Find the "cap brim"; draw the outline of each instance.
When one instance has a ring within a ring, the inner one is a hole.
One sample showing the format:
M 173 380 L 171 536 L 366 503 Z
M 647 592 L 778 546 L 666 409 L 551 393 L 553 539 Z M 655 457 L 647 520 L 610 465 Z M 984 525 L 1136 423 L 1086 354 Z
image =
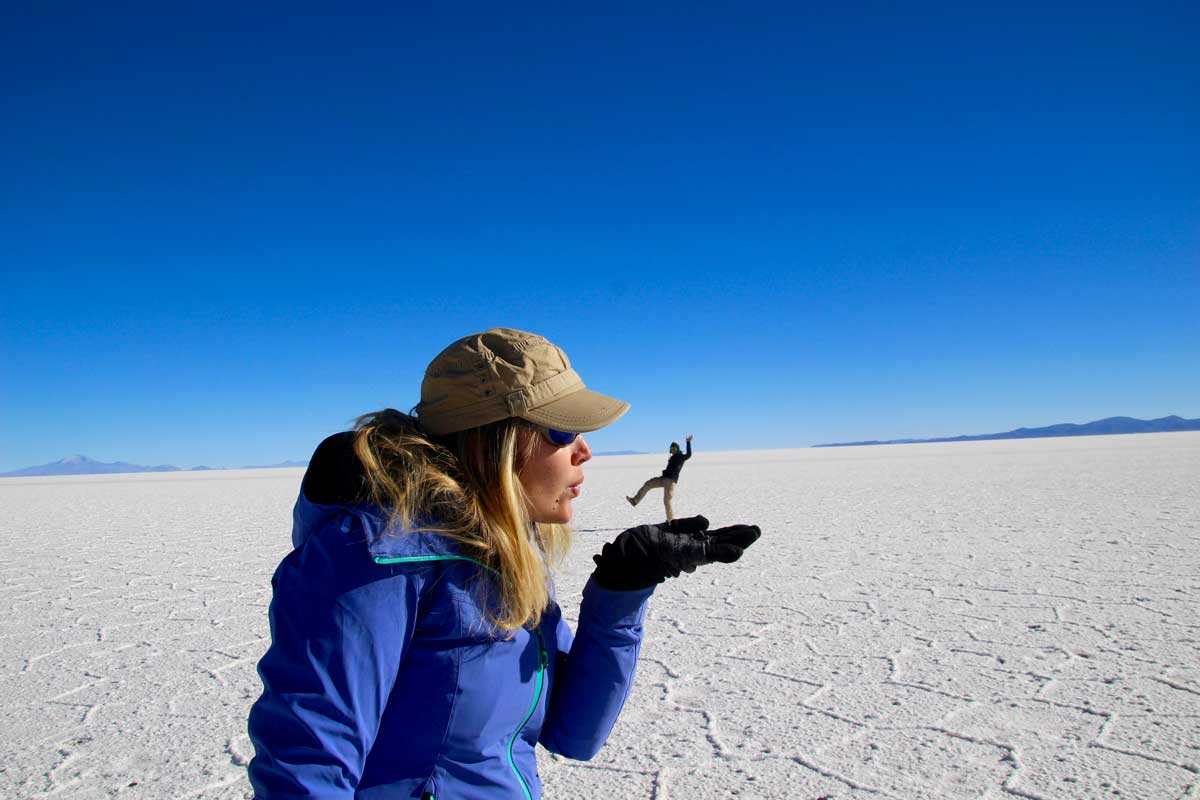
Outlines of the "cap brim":
M 559 398 L 536 408 L 527 409 L 521 416 L 528 421 L 547 427 L 574 433 L 584 433 L 597 430 L 610 424 L 625 414 L 631 407 L 629 403 L 584 388 L 567 396 Z

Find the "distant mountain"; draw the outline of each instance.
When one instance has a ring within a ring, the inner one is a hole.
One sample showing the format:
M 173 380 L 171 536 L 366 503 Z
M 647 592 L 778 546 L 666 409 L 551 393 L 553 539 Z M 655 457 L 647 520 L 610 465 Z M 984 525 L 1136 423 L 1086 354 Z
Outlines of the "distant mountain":
M 0 474 L 1 477 L 102 474 L 125 473 L 165 472 L 181 471 L 179 467 L 170 465 L 147 466 L 122 462 L 100 462 L 83 455 L 73 455 L 52 463 L 24 468 Z
M 253 465 L 240 467 L 240 469 L 260 469 L 283 468 L 308 467 L 309 460 L 288 460 L 276 464 L 264 465 Z
M 185 471 L 181 467 L 170 465 L 147 466 L 122 462 L 100 462 L 83 455 L 73 455 L 56 462 L 0 473 L 0 477 L 21 477 L 67 475 L 80 475 Z M 282 468 L 307 466 L 308 461 L 289 460 L 277 464 L 269 465 L 239 467 L 245 469 Z M 201 465 L 192 467 L 187 471 L 206 471 L 231 469 L 227 467 L 212 467 Z
M 594 453 L 595 456 L 609 456 L 632 455 L 645 454 L 644 451 L 628 450 L 618 450 L 616 451 L 607 451 Z
M 1186 419 L 1174 415 L 1151 420 L 1142 420 L 1129 417 L 1112 417 L 1082 424 L 1064 423 L 1038 428 L 1020 428 L 1006 432 L 941 438 L 916 439 L 876 440 L 812 445 L 815 447 L 835 447 L 898 444 L 971 441 L 1056 437 L 1190 431 L 1200 430 L 1200 419 Z

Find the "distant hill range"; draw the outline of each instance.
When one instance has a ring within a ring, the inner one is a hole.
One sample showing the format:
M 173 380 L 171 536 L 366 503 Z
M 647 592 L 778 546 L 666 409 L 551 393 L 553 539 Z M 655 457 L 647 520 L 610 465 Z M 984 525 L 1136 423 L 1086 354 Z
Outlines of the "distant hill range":
M 225 467 L 196 466 L 187 469 L 172 465 L 147 466 L 123 462 L 100 462 L 83 455 L 73 455 L 52 463 L 24 468 L 8 472 L 0 473 L 0 477 L 12 477 L 76 475 L 194 471 L 205 471 L 217 469 L 229 469 Z M 297 467 L 307 466 L 308 461 L 286 461 L 278 464 L 238 467 L 242 469 Z
M 815 447 L 836 447 L 1035 438 L 1186 431 L 1200 431 L 1200 419 L 1186 419 L 1174 415 L 1151 420 L 1142 420 L 1129 417 L 1111 417 L 1083 424 L 1064 423 L 1038 428 L 1019 428 L 1008 432 L 939 438 L 917 439 L 872 440 L 811 445 Z M 166 472 L 307 467 L 308 460 L 290 460 L 275 464 L 237 467 L 220 467 L 198 466 L 184 468 L 172 465 L 148 466 L 123 462 L 100 462 L 83 455 L 73 455 L 52 463 L 0 473 L 0 477 L 16 477 Z M 640 450 L 603 451 L 594 455 L 626 455 L 643 454 Z
M 945 442 L 1103 435 L 1189 431 L 1200 431 L 1200 419 L 1186 419 L 1173 415 L 1151 420 L 1142 420 L 1129 417 L 1111 417 L 1083 424 L 1065 423 L 1036 428 L 1020 428 L 1006 432 L 941 438 L 916 439 L 876 440 L 812 445 L 814 447 L 832 447 Z
M 19 477 L 135 473 L 205 471 L 232 469 L 259 469 L 307 467 L 309 462 L 305 460 L 291 460 L 269 465 L 253 465 L 238 467 L 214 467 L 201 465 L 186 468 L 172 465 L 149 466 L 122 462 L 100 462 L 83 455 L 73 455 L 52 463 L 24 468 L 8 472 L 0 473 L 0 477 Z M 625 455 L 640 454 L 641 451 L 625 450 L 600 453 L 594 455 Z

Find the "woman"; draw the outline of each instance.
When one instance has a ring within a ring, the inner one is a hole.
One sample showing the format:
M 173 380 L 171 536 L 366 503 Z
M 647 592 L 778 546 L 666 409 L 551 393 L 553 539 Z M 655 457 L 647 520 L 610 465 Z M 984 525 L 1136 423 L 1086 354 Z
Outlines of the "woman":
M 454 342 L 429 364 L 413 417 L 390 409 L 362 416 L 353 430 L 326 438 L 313 455 L 294 510 L 293 549 L 275 572 L 270 613 L 272 644 L 258 666 L 265 690 L 250 712 L 249 731 L 257 751 L 248 771 L 257 797 L 468 798 L 540 798 L 534 749 L 538 743 L 569 758 L 590 759 L 606 740 L 632 684 L 647 600 L 659 581 L 713 561 L 735 561 L 760 533 L 753 525 L 707 532 L 703 517 L 630 529 L 605 546 L 583 594 L 576 634 L 566 625 L 553 596 L 549 569 L 568 548 L 568 523 L 592 453 L 582 435 L 622 417 L 629 404 L 588 390 L 561 350 L 540 336 L 511 329 L 492 329 Z

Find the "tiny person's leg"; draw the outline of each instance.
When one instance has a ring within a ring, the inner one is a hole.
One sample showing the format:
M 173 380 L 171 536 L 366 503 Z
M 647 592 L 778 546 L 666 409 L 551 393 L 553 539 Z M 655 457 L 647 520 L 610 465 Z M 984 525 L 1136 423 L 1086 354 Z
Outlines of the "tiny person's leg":
M 633 505 L 636 506 L 645 496 L 648 491 L 658 485 L 654 482 L 658 479 L 653 478 L 646 481 L 634 496 L 625 498 Z
M 667 521 L 672 521 L 674 518 L 672 504 L 676 482 L 668 479 L 664 484 L 663 488 L 664 492 L 664 503 Z

